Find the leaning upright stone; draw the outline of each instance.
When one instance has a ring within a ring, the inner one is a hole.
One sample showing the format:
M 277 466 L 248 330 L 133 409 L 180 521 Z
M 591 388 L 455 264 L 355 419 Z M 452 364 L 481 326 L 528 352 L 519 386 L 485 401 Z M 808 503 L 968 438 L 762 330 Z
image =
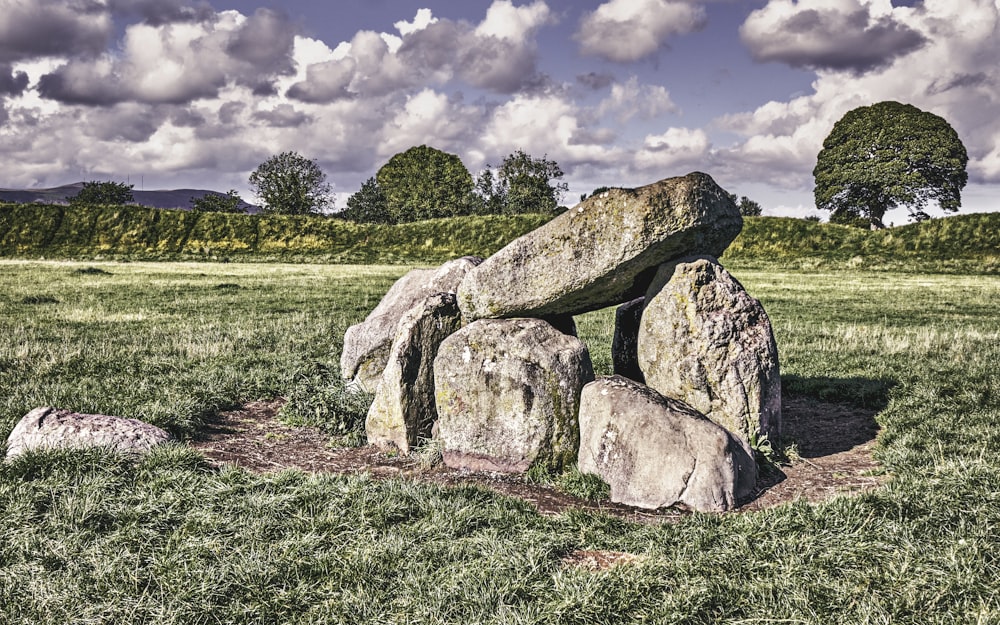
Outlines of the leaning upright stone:
M 433 363 L 441 343 L 461 327 L 461 315 L 458 309 L 455 294 L 439 292 L 404 314 L 398 325 L 397 332 L 389 353 L 388 363 L 376 390 L 374 400 L 368 412 L 365 429 L 369 443 L 386 450 L 398 450 L 405 454 L 418 444 L 419 438 L 430 438 L 436 415 L 433 373 Z
M 781 422 L 781 390 L 777 347 L 768 317 L 758 300 L 750 296 L 732 275 L 712 258 L 692 258 L 664 265 L 655 278 L 647 295 L 638 338 L 638 359 L 648 385 L 664 395 L 681 400 L 740 437 L 747 445 L 757 433 L 767 434 L 772 443 L 779 441 Z
M 29 412 L 17 423 L 7 440 L 7 459 L 12 458 L 31 450 L 105 448 L 128 453 L 142 453 L 171 440 L 170 434 L 159 428 L 135 419 L 95 414 L 83 414 L 63 409 L 40 407 Z
M 653 510 L 680 503 L 696 510 L 718 512 L 730 510 L 754 490 L 757 474 L 756 463 L 734 436 L 682 402 L 664 397 L 648 387 L 620 376 L 601 377 L 583 388 L 581 399 L 580 418 L 581 439 L 578 463 L 580 472 L 596 474 L 611 486 L 611 501 Z
M 564 334 L 543 320 L 518 318 L 475 321 L 443 341 L 434 364 L 434 373 L 439 437 L 442 442 L 444 463 L 454 468 L 519 473 L 536 466 L 546 470 L 560 470 L 575 461 L 579 440 L 578 409 L 581 388 L 595 376 L 586 346 L 577 338 Z
M 458 290 L 459 304 L 466 318 L 543 317 L 562 314 L 577 314 L 625 302 L 644 294 L 657 266 L 672 259 L 697 254 L 720 255 L 742 229 L 742 217 L 727 193 L 706 174 L 694 173 L 634 189 L 614 189 L 595 195 L 537 229 L 513 241 L 469 273 Z
M 374 392 L 388 361 L 389 352 L 399 321 L 405 313 L 428 297 L 440 292 L 455 293 L 466 273 L 483 261 L 477 257 L 465 257 L 445 263 L 436 270 L 413 270 L 398 280 L 362 323 L 349 327 L 345 334 L 343 350 L 341 356 L 341 375 L 344 380 L 351 380 L 367 392 Z
M 637 350 L 638 346 L 638 334 L 645 301 L 644 296 L 621 305 L 616 309 L 614 333 L 612 343 L 612 361 L 614 374 L 622 376 L 644 384 L 644 376 L 639 366 Z

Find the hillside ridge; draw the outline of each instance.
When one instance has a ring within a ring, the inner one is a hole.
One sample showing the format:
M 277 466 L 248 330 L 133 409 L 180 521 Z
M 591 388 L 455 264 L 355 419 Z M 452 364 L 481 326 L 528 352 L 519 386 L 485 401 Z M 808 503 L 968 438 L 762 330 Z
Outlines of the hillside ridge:
M 453 217 L 394 225 L 362 224 L 331 217 L 208 213 L 141 207 L 74 207 L 46 204 L 0 204 L 0 256 L 28 258 L 93 258 L 151 260 L 221 260 L 379 264 L 438 263 L 464 255 L 489 256 L 514 239 L 544 224 L 552 215 L 530 215 Z M 722 258 L 743 264 L 815 268 L 827 266 L 1000 273 L 1000 213 L 974 213 L 947 217 L 874 232 L 850 227 L 785 217 L 745 217 L 743 230 Z

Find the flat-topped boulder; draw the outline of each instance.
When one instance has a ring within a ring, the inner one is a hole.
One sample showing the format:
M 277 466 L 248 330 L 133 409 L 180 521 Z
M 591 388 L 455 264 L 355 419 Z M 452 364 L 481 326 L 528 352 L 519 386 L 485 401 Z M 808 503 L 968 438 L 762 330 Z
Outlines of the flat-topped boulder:
M 345 334 L 343 350 L 341 354 L 341 375 L 344 380 L 350 380 L 367 392 L 374 392 L 388 361 L 389 351 L 396 334 L 397 325 L 406 312 L 419 305 L 426 298 L 438 293 L 455 293 L 465 274 L 483 260 L 477 257 L 464 257 L 445 263 L 437 269 L 415 269 L 406 274 L 395 283 L 363 322 L 349 327 Z
M 83 414 L 68 410 L 49 407 L 39 407 L 26 414 L 15 426 L 7 440 L 7 459 L 12 458 L 31 450 L 107 448 L 117 451 L 131 453 L 143 453 L 172 439 L 169 433 L 157 427 L 135 419 L 96 414 Z
M 734 436 L 683 402 L 668 398 L 639 383 L 620 376 L 601 377 L 584 387 L 581 395 L 579 471 L 597 475 L 609 484 L 613 502 L 649 509 L 656 509 L 680 503 L 698 511 L 717 512 L 730 510 L 754 490 L 757 473 L 755 461 Z
M 467 319 L 572 315 L 626 302 L 644 294 L 658 266 L 674 258 L 700 254 L 720 255 L 742 230 L 742 217 L 729 195 L 706 174 L 697 172 L 634 189 L 612 189 L 593 196 L 531 232 L 515 240 L 468 273 L 458 289 L 459 306 Z
M 374 400 L 368 412 L 365 428 L 368 442 L 385 450 L 394 449 L 406 454 L 422 439 L 429 439 L 436 416 L 433 370 L 433 364 L 441 343 L 461 327 L 461 316 L 453 293 L 440 293 L 429 297 L 403 315 L 398 325 L 396 335 L 389 352 L 388 362 L 375 392 Z
M 648 385 L 664 395 L 681 400 L 738 436 L 748 445 L 757 433 L 767 434 L 774 444 L 780 440 L 781 416 L 781 388 L 777 347 L 769 318 L 758 300 L 749 295 L 738 281 L 713 258 L 691 258 L 663 266 L 654 279 L 642 315 L 638 339 L 638 360 Z
M 578 409 L 581 388 L 594 377 L 588 350 L 579 339 L 565 334 L 540 319 L 517 318 L 496 320 L 479 320 L 458 331 L 441 344 L 434 365 L 438 435 L 442 443 L 444 463 L 454 468 L 519 473 L 535 466 L 552 471 L 562 470 L 575 460 L 579 442 Z

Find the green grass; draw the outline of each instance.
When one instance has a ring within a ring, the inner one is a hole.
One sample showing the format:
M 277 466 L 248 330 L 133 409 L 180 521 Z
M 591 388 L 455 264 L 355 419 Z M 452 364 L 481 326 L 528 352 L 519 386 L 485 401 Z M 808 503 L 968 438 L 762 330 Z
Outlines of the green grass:
M 584 511 L 543 519 L 527 504 L 472 487 L 446 488 L 407 481 L 285 473 L 257 476 L 236 469 L 215 470 L 182 445 L 161 449 L 139 462 L 99 452 L 30 454 L 0 468 L 0 623 L 903 623 L 1000 623 L 1000 319 L 996 314 L 1000 276 L 763 267 L 755 263 L 729 262 L 735 276 L 765 304 L 775 328 L 788 392 L 879 409 L 877 456 L 891 480 L 874 492 L 815 505 L 800 502 L 756 513 L 686 516 L 673 525 L 643 526 Z M 287 394 L 303 384 L 337 398 L 326 371 L 335 370 L 343 329 L 364 316 L 404 268 L 281 265 L 0 262 L 0 437 L 29 409 L 43 404 L 148 418 L 184 436 L 212 411 L 247 400 Z M 638 561 L 600 572 L 565 567 L 561 559 L 576 549 L 609 549 L 637 554 Z M 577 319 L 600 372 L 609 368 L 610 310 Z M 560 479 L 563 487 L 601 496 L 597 486 L 570 473 Z M 319 406 L 318 421 L 344 418 Z M 303 391 L 302 412 L 316 410 Z

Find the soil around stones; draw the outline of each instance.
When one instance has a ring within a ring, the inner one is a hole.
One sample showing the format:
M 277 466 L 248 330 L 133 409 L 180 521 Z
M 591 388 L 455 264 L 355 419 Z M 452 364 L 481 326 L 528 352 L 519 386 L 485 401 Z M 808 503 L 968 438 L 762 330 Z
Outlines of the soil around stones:
M 316 473 L 352 474 L 367 473 L 377 478 L 411 479 L 444 485 L 473 484 L 528 501 L 544 515 L 555 515 L 574 508 L 611 514 L 632 521 L 651 523 L 675 520 L 690 512 L 679 508 L 645 511 L 605 501 L 592 502 L 569 495 L 549 485 L 527 482 L 523 476 L 455 470 L 438 463 L 432 466 L 415 456 L 392 456 L 372 447 L 332 447 L 330 436 L 316 428 L 287 426 L 276 417 L 284 401 L 280 399 L 250 402 L 235 410 L 219 413 L 190 444 L 216 465 L 233 464 L 253 472 L 275 472 L 292 469 Z M 735 512 L 761 510 L 795 500 L 821 501 L 837 495 L 858 493 L 877 487 L 884 478 L 872 456 L 877 430 L 874 411 L 802 397 L 783 397 L 783 430 L 792 452 L 788 463 L 761 473 L 756 493 Z

